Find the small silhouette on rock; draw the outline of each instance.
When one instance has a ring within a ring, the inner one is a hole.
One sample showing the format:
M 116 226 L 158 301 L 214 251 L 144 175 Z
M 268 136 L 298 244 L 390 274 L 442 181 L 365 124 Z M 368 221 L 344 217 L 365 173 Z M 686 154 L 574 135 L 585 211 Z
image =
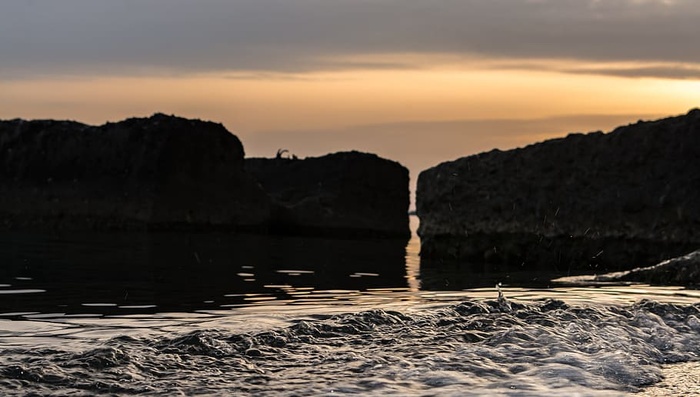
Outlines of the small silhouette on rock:
M 272 223 L 273 230 L 285 234 L 311 234 L 349 236 L 383 236 L 410 237 L 408 222 L 409 190 L 408 185 L 409 179 L 408 170 L 399 163 L 381 158 L 375 155 L 353 151 L 329 154 L 321 157 L 300 159 L 281 157 L 286 151 L 280 151 L 275 159 L 255 158 L 246 159 L 245 170 L 253 175 L 270 195 L 276 207 Z

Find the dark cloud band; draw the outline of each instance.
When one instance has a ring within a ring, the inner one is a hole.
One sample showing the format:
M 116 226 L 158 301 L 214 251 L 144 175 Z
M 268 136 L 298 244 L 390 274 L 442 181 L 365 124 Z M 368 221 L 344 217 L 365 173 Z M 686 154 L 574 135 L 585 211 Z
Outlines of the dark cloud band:
M 418 54 L 428 59 L 437 54 L 525 59 L 573 59 L 591 62 L 658 62 L 700 64 L 700 52 L 696 51 L 700 28 L 700 9 L 694 0 L 336 0 L 70 0 L 54 1 L 6 0 L 0 5 L 0 76 L 8 78 L 40 74 L 86 74 L 183 73 L 221 71 L 299 72 L 364 67 L 369 69 L 378 65 L 337 61 L 357 55 L 400 53 Z M 662 77 L 696 77 L 694 66 L 691 74 L 646 66 L 641 72 Z M 635 75 L 634 71 L 609 70 L 612 75 Z

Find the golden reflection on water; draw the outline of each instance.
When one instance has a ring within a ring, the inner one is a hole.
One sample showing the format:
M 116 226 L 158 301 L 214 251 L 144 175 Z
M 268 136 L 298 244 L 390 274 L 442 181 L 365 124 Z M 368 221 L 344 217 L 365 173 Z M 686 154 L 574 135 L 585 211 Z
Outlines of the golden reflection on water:
M 337 290 L 313 290 L 289 291 L 290 299 L 276 299 L 268 295 L 260 294 L 246 294 L 245 303 L 226 305 L 221 307 L 240 313 L 286 313 L 302 311 L 304 313 L 332 313 L 353 312 L 377 308 L 397 310 L 419 310 L 431 307 L 443 307 L 463 301 L 476 301 L 495 300 L 499 294 L 495 286 L 491 288 L 476 288 L 459 291 L 419 291 L 411 289 L 383 288 L 369 289 L 365 291 Z M 515 302 L 526 303 L 548 299 L 558 299 L 575 306 L 602 305 L 629 305 L 644 299 L 650 299 L 658 302 L 689 305 L 700 302 L 700 290 L 688 290 L 681 287 L 661 287 L 645 285 L 621 286 L 611 286 L 536 288 L 500 287 L 506 298 Z M 201 310 L 202 313 L 224 314 L 215 310 Z
M 411 234 L 411 238 L 408 243 L 406 249 L 406 277 L 409 291 L 416 294 L 421 290 L 420 275 L 420 261 L 419 257 L 420 251 L 420 241 L 417 235 L 417 230 L 419 223 L 419 218 L 416 216 L 409 216 Z

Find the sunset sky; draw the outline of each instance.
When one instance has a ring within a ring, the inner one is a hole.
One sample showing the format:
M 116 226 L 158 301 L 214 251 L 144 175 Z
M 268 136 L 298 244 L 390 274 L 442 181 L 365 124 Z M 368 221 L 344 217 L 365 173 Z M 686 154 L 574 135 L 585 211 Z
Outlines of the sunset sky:
M 494 148 L 506 149 L 573 132 L 603 130 L 644 119 L 680 114 L 700 105 L 700 8 L 694 0 L 128 0 L 4 0 L 0 5 L 0 119 L 37 118 L 71 119 L 96 124 L 159 112 L 220 122 L 241 138 L 249 156 L 273 156 L 279 147 L 303 157 L 350 149 L 369 151 L 399 161 L 410 168 L 414 183 L 419 171 L 444 161 Z

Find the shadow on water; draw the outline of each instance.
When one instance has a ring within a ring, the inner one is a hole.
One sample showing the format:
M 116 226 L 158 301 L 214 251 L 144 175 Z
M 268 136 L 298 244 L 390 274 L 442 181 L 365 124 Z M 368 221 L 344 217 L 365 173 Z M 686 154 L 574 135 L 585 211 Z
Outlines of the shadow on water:
M 405 292 L 412 296 L 421 291 L 456 291 L 475 288 L 492 288 L 497 282 L 509 287 L 540 288 L 553 286 L 550 280 L 558 277 L 589 273 L 598 269 L 573 269 L 563 266 L 550 266 L 553 262 L 539 259 L 528 264 L 520 261 L 468 260 L 436 263 L 419 258 L 420 242 L 415 233 L 418 225 L 417 217 L 411 216 L 412 240 L 373 240 L 284 237 L 244 234 L 210 233 L 128 233 L 56 234 L 0 233 L 0 317 L 20 316 L 24 313 L 101 315 L 212 310 L 258 304 L 288 304 L 353 303 L 364 290 L 375 296 L 384 292 Z
M 112 233 L 60 235 L 4 233 L 0 239 L 0 313 L 28 312 L 49 313 L 81 313 L 118 314 L 217 309 L 269 299 L 291 299 L 314 290 L 349 290 L 360 291 L 375 288 L 407 288 L 406 271 L 406 240 L 356 240 L 280 237 L 256 235 L 211 233 L 192 234 L 174 233 Z
M 595 239 L 564 237 L 543 237 L 525 234 L 476 234 L 448 244 L 458 245 L 461 252 L 460 259 L 430 256 L 421 258 L 420 264 L 422 285 L 423 289 L 438 290 L 450 290 L 490 286 L 500 283 L 511 286 L 543 288 L 553 286 L 550 280 L 562 277 L 611 273 L 654 265 L 667 259 L 684 255 L 698 248 L 691 243 L 674 243 L 628 239 L 601 238 Z

